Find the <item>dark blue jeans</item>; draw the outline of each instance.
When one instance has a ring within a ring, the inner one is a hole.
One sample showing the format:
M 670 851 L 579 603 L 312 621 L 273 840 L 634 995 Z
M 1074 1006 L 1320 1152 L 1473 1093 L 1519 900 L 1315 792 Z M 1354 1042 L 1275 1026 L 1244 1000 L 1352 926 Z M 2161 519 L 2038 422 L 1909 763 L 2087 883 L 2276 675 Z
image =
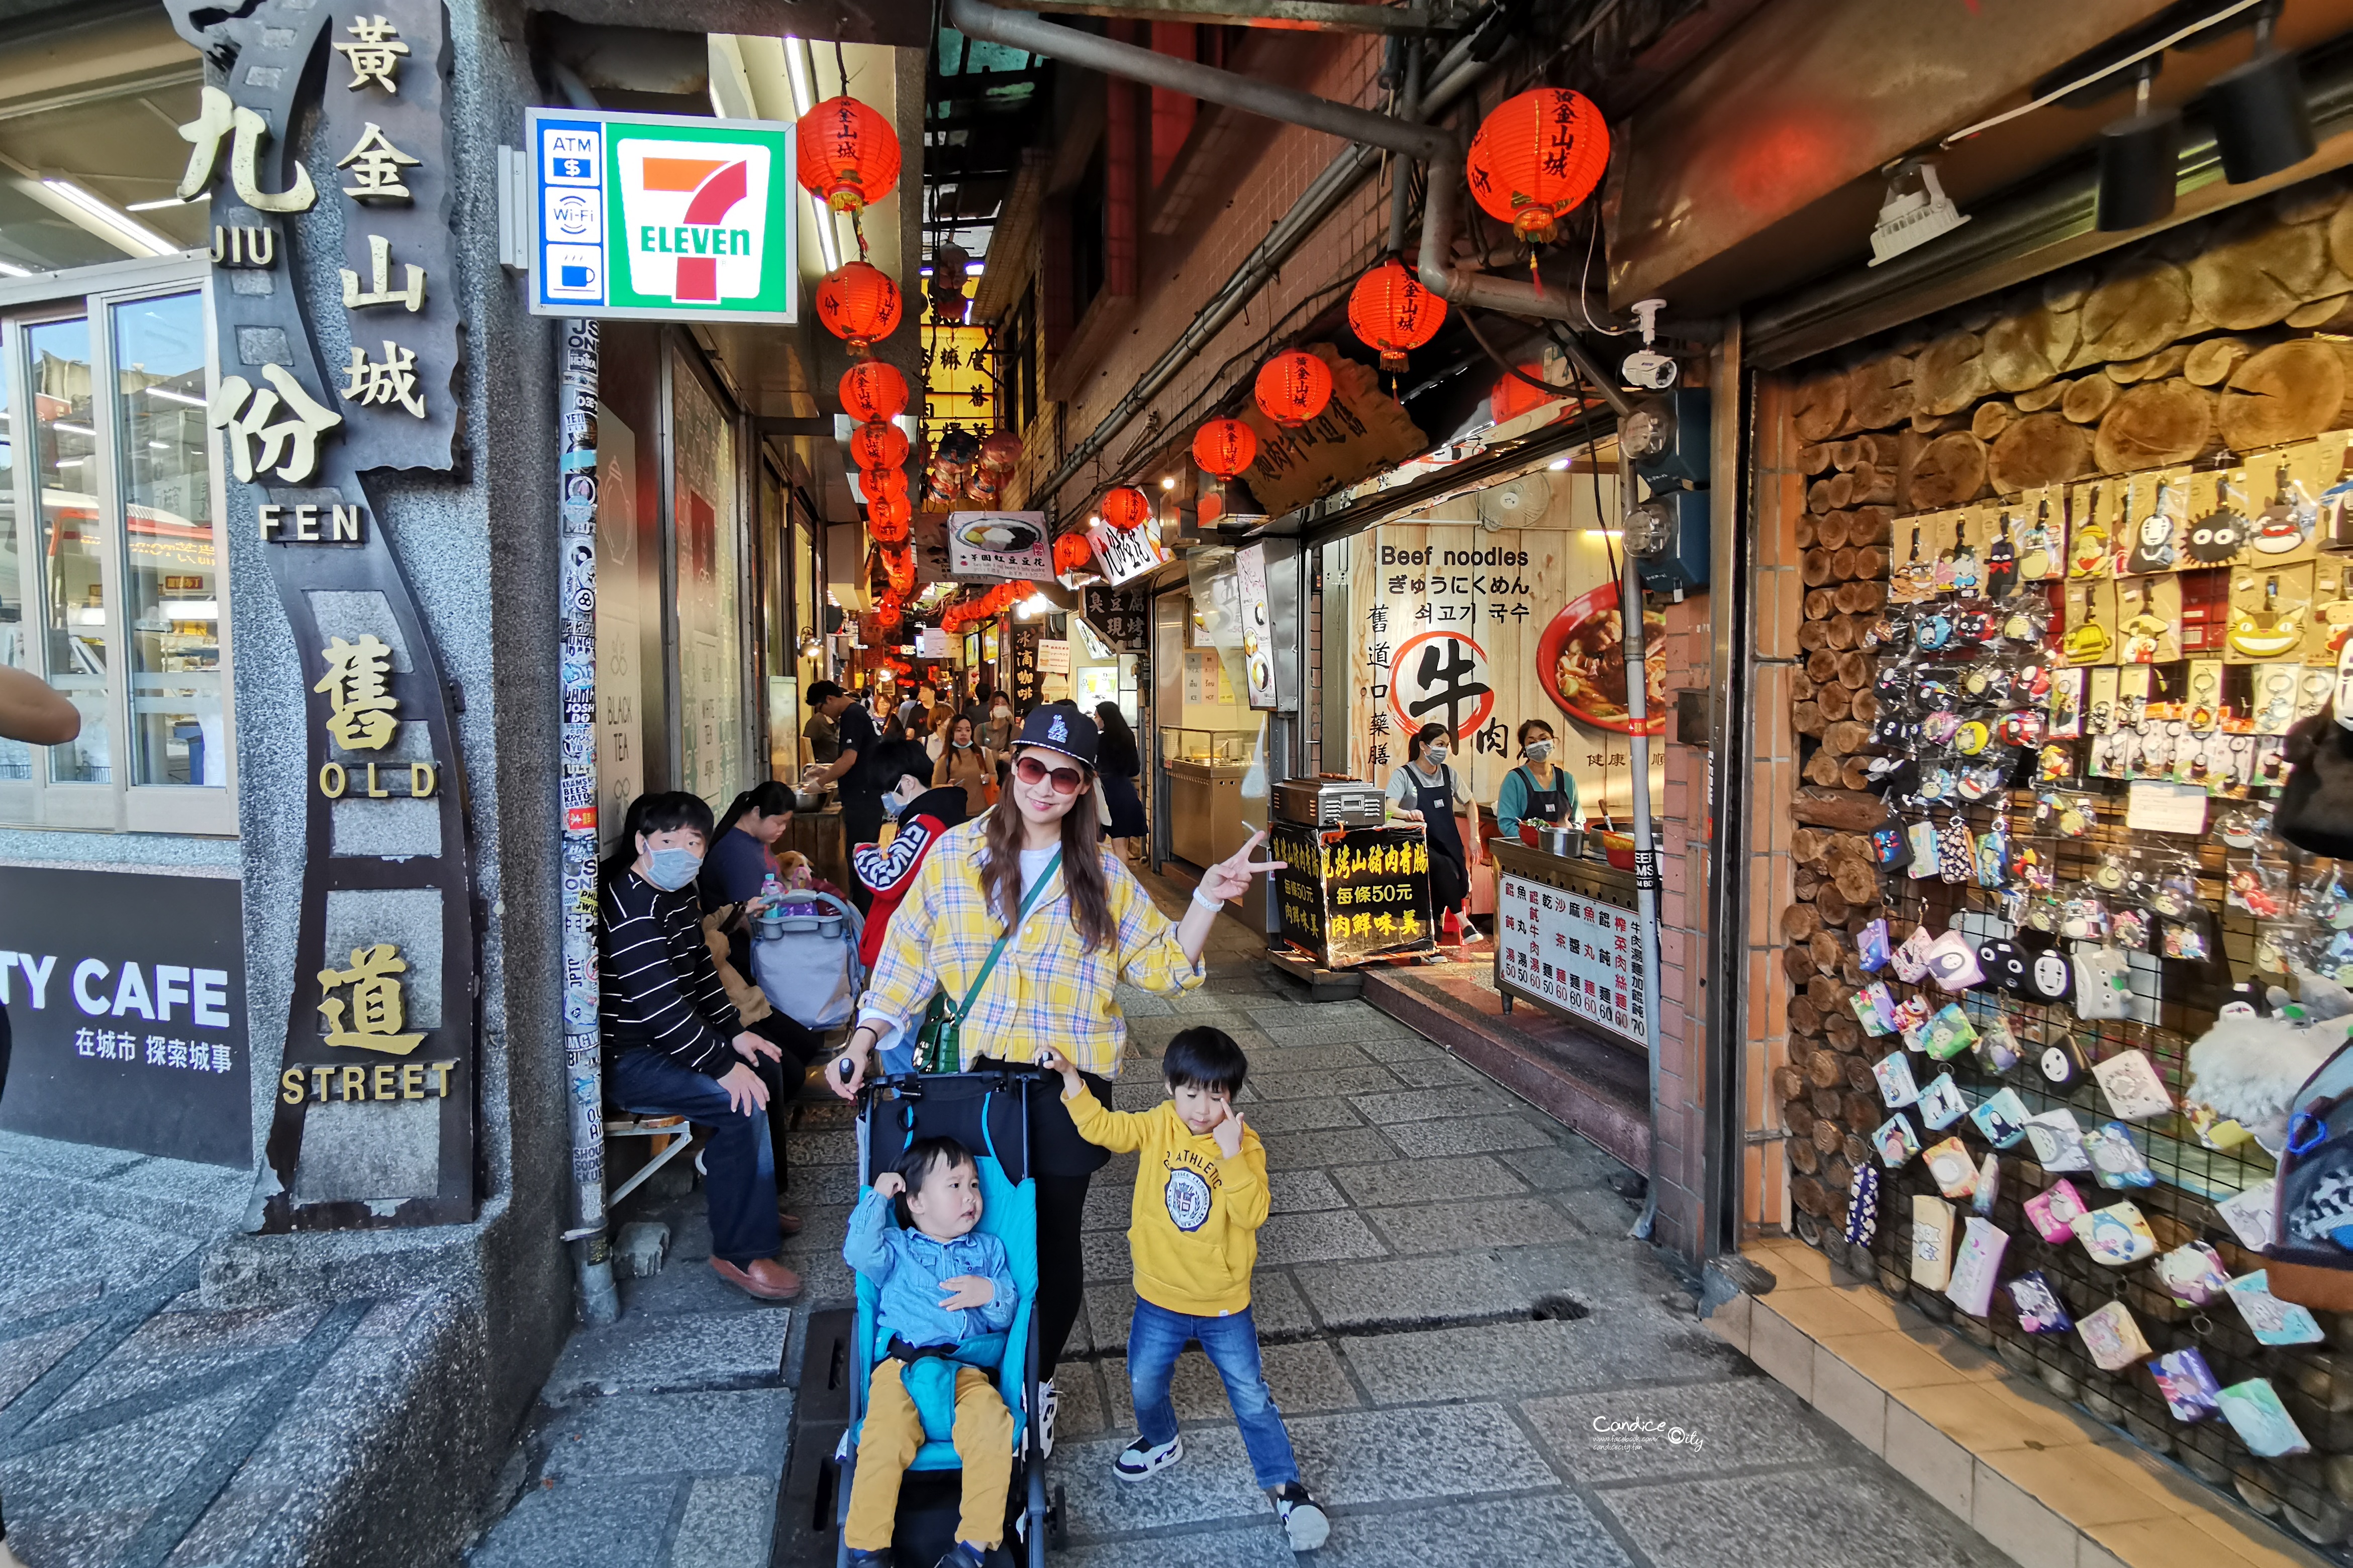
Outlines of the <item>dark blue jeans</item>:
M 1291 1442 L 1262 1372 L 1253 1318 L 1249 1309 L 1221 1317 L 1193 1317 L 1172 1312 L 1139 1299 L 1134 1309 L 1128 1350 L 1133 1401 L 1141 1438 L 1156 1447 L 1177 1436 L 1177 1423 L 1170 1395 L 1171 1378 L 1177 1358 L 1188 1340 L 1197 1340 L 1224 1382 L 1259 1487 L 1271 1489 L 1301 1479 Z
M 747 1116 L 732 1109 L 726 1089 L 718 1081 L 648 1047 L 626 1050 L 613 1063 L 607 1085 L 609 1097 L 623 1109 L 640 1115 L 679 1115 L 712 1130 L 705 1156 L 705 1187 L 713 1257 L 739 1266 L 776 1255 L 781 1246 L 775 1162 L 767 1118 L 757 1110 Z

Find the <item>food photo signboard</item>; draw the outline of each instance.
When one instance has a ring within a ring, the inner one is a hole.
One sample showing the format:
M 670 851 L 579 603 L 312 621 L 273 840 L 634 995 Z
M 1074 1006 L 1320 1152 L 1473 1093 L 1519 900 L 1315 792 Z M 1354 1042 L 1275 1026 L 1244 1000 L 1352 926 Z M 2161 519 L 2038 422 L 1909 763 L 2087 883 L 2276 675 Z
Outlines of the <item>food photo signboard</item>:
M 1554 491 L 1538 525 L 1489 529 L 1477 521 L 1480 498 L 1467 496 L 1434 510 L 1443 514 L 1381 527 L 1352 541 L 1348 569 L 1351 675 L 1356 689 L 1349 760 L 1352 773 L 1380 784 L 1407 759 L 1408 742 L 1421 723 L 1448 723 L 1461 738 L 1451 763 L 1476 800 L 1492 807 L 1510 770 L 1521 763 L 1516 732 L 1528 719 L 1546 722 L 1557 740 L 1552 760 L 1576 780 L 1580 816 L 1596 817 L 1607 806 L 1621 821 L 1630 810 L 1630 741 L 1619 584 L 1613 574 L 1613 541 L 1601 531 L 1588 477 L 1545 474 Z M 1656 652 L 1664 622 L 1655 611 L 1647 618 L 1649 734 L 1662 734 L 1664 660 Z M 1663 747 L 1652 748 L 1653 798 L 1663 793 Z M 1615 521 L 1612 481 L 1603 475 L 1602 505 Z
M 946 531 L 950 552 L 950 574 L 958 581 L 1050 581 L 1055 575 L 1050 554 L 1050 532 L 1043 512 L 953 512 L 948 515 Z

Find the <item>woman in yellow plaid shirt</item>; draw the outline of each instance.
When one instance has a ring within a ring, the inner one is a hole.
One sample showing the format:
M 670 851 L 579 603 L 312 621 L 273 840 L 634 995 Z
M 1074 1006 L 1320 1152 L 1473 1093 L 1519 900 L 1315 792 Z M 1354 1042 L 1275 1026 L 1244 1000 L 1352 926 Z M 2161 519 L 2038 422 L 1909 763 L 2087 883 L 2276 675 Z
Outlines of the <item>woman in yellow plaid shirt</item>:
M 1012 775 L 995 807 L 946 835 L 927 857 L 892 920 L 851 1037 L 827 1080 L 842 1098 L 855 1100 L 878 1041 L 913 1037 L 935 992 L 960 1009 L 961 1068 L 997 1060 L 1028 1062 L 1049 1045 L 1076 1064 L 1106 1105 L 1127 1034 L 1113 989 L 1122 981 L 1164 994 L 1198 987 L 1205 978 L 1200 958 L 1218 910 L 1279 862 L 1252 860 L 1264 833 L 1204 874 L 1182 921 L 1170 921 L 1103 839 L 1092 800 L 1098 733 L 1092 720 L 1057 706 L 1030 713 L 1012 750 Z M 1031 1168 L 1037 1182 L 1039 1280 L 1037 1307 L 1043 1407 L 1039 1419 L 1041 1445 L 1050 1452 L 1055 1409 L 1050 1378 L 1075 1320 L 1084 1284 L 1080 1227 L 1090 1180 L 1109 1153 L 1079 1137 L 1055 1084 L 1043 1080 L 1029 1100 Z M 1009 928 L 1014 933 L 983 978 L 991 951 Z

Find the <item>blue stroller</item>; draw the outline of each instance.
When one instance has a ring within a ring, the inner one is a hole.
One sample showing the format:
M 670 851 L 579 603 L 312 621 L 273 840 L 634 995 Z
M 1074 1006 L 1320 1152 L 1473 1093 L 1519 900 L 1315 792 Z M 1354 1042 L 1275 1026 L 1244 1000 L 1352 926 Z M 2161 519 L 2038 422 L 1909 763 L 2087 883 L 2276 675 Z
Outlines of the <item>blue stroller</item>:
M 1028 1568 L 1042 1568 L 1049 1540 L 1058 1551 L 1068 1542 L 1061 1487 L 1049 1493 L 1030 1418 L 1039 1405 L 1039 1352 L 1034 1310 L 1038 1277 L 1035 1185 L 1028 1168 L 1029 1140 L 1024 1084 L 1043 1069 L 1005 1068 L 979 1073 L 892 1074 L 869 1081 L 860 1093 L 859 1132 L 861 1196 L 877 1172 L 892 1168 L 908 1143 L 922 1137 L 951 1136 L 973 1151 L 982 1187 L 981 1229 L 1003 1241 L 1020 1299 L 1008 1332 L 987 1337 L 958 1356 L 959 1362 L 992 1372 L 1013 1421 L 1015 1451 L 1004 1549 L 991 1556 L 992 1566 L 1026 1550 Z M 909 1468 L 897 1526 L 901 1563 L 931 1563 L 953 1542 L 955 1494 L 932 1487 L 945 1506 L 924 1507 L 922 1478 L 942 1480 L 960 1475 L 960 1461 L 949 1437 L 954 1416 L 952 1397 L 927 1399 L 919 1392 L 914 1398 L 926 1439 Z M 838 1568 L 847 1564 L 849 1549 L 844 1534 L 871 1372 L 889 1344 L 877 1321 L 878 1290 L 860 1275 L 849 1348 L 849 1423 L 835 1458 L 839 1468 L 834 1523 Z

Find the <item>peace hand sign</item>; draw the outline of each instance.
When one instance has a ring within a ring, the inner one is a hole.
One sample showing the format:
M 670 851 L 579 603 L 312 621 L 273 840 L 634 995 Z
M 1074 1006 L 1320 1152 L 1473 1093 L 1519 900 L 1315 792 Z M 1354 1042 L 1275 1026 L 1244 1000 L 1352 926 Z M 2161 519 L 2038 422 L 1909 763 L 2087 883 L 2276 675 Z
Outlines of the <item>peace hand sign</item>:
M 1220 901 L 1228 901 L 1241 897 L 1249 889 L 1251 878 L 1257 874 L 1281 869 L 1285 864 L 1279 860 L 1254 861 L 1250 858 L 1268 837 L 1266 830 L 1261 829 L 1235 854 L 1206 870 L 1199 882 L 1199 891 L 1204 897 Z

